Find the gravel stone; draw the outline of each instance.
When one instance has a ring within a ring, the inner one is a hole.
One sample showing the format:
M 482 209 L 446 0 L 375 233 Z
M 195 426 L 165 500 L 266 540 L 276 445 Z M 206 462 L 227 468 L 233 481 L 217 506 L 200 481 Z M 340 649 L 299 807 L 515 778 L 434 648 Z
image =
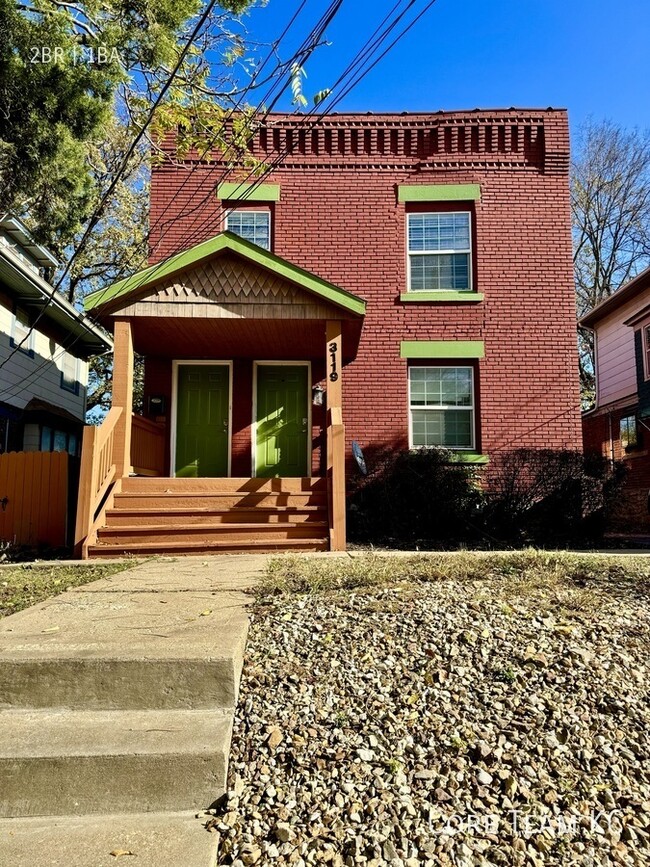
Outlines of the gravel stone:
M 548 583 L 486 574 L 483 579 L 450 580 L 264 598 L 254 607 L 232 743 L 229 793 L 210 820 L 220 833 L 218 864 L 344 867 L 396 865 L 441 867 L 636 867 L 650 863 L 650 583 L 632 587 L 617 578 L 564 582 L 555 575 Z

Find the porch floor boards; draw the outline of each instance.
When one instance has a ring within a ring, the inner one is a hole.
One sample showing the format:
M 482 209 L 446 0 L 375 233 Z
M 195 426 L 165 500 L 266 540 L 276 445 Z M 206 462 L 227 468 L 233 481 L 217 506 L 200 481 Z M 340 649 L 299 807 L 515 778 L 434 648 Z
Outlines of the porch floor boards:
M 113 506 L 107 511 L 105 526 L 99 529 L 96 544 L 90 547 L 89 556 L 94 558 L 122 556 L 126 554 L 141 555 L 250 551 L 263 552 L 328 550 L 329 530 L 326 480 L 322 478 L 269 479 L 253 478 L 195 479 L 187 478 L 132 477 L 123 479 L 121 492 L 115 495 Z

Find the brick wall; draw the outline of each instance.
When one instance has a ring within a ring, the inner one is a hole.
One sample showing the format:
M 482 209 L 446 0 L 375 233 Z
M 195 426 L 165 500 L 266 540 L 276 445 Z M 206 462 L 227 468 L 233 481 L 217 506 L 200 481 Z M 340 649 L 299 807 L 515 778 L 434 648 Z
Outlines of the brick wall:
M 300 130 L 297 119 L 273 115 L 250 144 L 254 154 L 268 163 L 283 154 L 282 164 L 263 181 L 281 184 L 281 200 L 272 205 L 274 252 L 367 300 L 367 312 L 357 359 L 345 367 L 343 385 L 344 416 L 349 439 L 358 439 L 363 446 L 406 445 L 408 416 L 407 363 L 399 354 L 401 340 L 484 340 L 486 357 L 477 364 L 480 399 L 479 442 L 484 452 L 520 447 L 582 448 L 568 191 L 569 142 L 566 112 L 549 110 L 391 115 L 332 116 L 311 130 Z M 405 205 L 397 202 L 397 185 L 480 183 L 482 200 L 475 203 L 475 289 L 485 295 L 480 303 L 402 303 L 399 295 L 406 290 Z M 213 191 L 219 181 L 235 179 L 218 161 L 181 168 L 168 163 L 154 170 L 151 189 L 152 263 L 212 236 L 223 229 L 223 206 Z

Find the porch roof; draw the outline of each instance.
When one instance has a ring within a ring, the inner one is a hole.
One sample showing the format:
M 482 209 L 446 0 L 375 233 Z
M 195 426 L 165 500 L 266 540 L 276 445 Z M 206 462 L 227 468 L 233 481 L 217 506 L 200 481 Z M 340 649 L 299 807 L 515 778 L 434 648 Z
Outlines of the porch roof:
M 120 306 L 128 297 L 142 292 L 180 272 L 197 267 L 208 260 L 225 253 L 231 253 L 265 270 L 270 274 L 293 283 L 325 302 L 341 309 L 348 314 L 361 317 L 365 314 L 366 304 L 363 299 L 311 273 L 276 255 L 229 232 L 223 232 L 216 236 L 154 265 L 148 267 L 108 287 L 89 294 L 84 301 L 85 310 L 97 309 L 106 312 Z

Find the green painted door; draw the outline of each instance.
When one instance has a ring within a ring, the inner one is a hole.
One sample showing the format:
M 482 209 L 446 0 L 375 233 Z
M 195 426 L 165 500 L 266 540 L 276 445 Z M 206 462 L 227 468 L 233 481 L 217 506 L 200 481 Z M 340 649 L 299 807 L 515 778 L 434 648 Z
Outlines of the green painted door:
M 175 464 L 175 475 L 181 477 L 228 477 L 229 429 L 229 379 L 230 371 L 228 365 L 201 365 L 183 364 L 178 366 L 177 410 Z
M 304 477 L 310 474 L 308 470 L 308 451 L 309 433 L 308 426 L 309 408 L 308 367 L 304 365 L 258 365 L 257 370 L 256 466 L 256 476 L 261 477 Z

